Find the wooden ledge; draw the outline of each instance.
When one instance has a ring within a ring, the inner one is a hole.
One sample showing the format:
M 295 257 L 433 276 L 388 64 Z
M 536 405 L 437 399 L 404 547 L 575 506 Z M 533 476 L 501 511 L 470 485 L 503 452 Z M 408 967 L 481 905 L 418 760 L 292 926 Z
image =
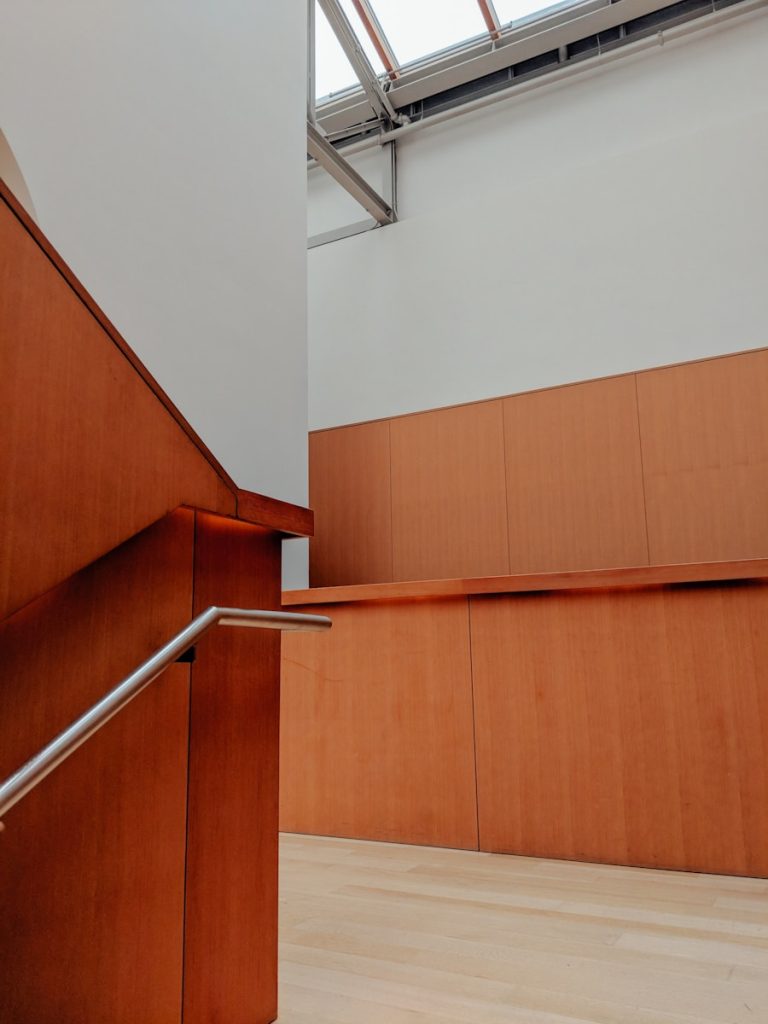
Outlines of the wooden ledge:
M 247 522 L 268 527 L 289 536 L 302 537 L 311 537 L 314 533 L 314 513 L 310 509 L 241 489 L 237 489 L 237 518 Z
M 768 558 L 715 562 L 660 565 L 463 579 L 434 580 L 346 586 L 289 591 L 283 592 L 283 606 L 453 597 L 473 595 L 667 586 L 671 585 L 768 579 Z

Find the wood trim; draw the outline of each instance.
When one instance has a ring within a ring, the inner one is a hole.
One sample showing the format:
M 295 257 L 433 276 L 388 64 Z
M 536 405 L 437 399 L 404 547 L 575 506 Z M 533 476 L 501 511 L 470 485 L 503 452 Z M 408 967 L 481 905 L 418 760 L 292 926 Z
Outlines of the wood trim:
M 283 592 L 283 606 L 326 604 L 371 601 L 450 597 L 471 595 L 666 586 L 679 584 L 768 579 L 768 558 L 730 561 L 643 566 L 591 570 L 458 579 L 436 580 L 309 589 Z
M 310 537 L 314 536 L 314 513 L 311 509 L 238 488 L 236 493 L 237 505 L 237 518 L 248 523 L 267 527 L 291 536 Z
M 768 346 L 759 346 L 731 352 L 726 352 L 697 359 L 635 369 L 618 373 L 583 379 L 566 381 L 562 383 L 505 394 L 442 406 L 418 409 L 408 412 L 373 418 L 368 420 L 339 423 L 309 431 L 310 435 L 336 430 L 343 428 L 381 422 L 391 422 L 431 412 L 437 412 L 477 405 L 549 391 L 553 391 L 581 384 L 586 384 L 654 373 L 660 370 L 666 370 L 686 366 L 693 366 L 718 360 L 733 358 L 759 352 L 768 351 Z

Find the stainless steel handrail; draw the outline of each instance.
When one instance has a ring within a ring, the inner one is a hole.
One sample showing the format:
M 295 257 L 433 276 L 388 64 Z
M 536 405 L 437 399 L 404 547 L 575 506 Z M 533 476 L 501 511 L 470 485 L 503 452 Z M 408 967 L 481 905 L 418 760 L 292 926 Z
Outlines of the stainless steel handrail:
M 272 611 L 225 608 L 211 606 L 155 653 L 0 785 L 0 818 L 167 668 L 199 638 L 214 625 L 251 627 L 298 631 L 314 631 L 328 629 L 332 624 L 330 619 L 324 616 Z

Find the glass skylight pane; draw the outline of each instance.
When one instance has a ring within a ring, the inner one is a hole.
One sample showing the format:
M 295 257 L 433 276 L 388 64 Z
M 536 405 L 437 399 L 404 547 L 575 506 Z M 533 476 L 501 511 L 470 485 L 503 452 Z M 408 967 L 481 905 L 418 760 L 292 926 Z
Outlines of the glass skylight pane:
M 555 0 L 517 0 L 494 0 L 495 8 L 500 22 L 502 26 L 529 16 L 534 13 L 558 6 L 563 7 L 569 5 Z
M 385 74 L 385 69 L 377 52 L 351 0 L 340 0 L 341 6 L 347 16 L 358 39 L 374 70 L 378 74 Z
M 487 32 L 477 0 L 375 0 L 372 5 L 392 47 L 400 62 L 405 64 Z
M 316 3 L 315 8 L 315 93 L 317 99 L 359 84 L 356 75 L 323 12 Z

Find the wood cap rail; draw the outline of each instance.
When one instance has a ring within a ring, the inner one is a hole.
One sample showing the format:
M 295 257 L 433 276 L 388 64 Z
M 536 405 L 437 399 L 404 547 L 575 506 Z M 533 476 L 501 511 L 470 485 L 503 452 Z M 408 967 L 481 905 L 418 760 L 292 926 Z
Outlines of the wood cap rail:
M 341 586 L 287 591 L 283 593 L 283 606 L 452 597 L 476 595 L 670 586 L 680 584 L 758 580 L 768 580 L 768 558 L 726 561 L 659 565 L 512 575 L 463 579 L 449 579 Z

